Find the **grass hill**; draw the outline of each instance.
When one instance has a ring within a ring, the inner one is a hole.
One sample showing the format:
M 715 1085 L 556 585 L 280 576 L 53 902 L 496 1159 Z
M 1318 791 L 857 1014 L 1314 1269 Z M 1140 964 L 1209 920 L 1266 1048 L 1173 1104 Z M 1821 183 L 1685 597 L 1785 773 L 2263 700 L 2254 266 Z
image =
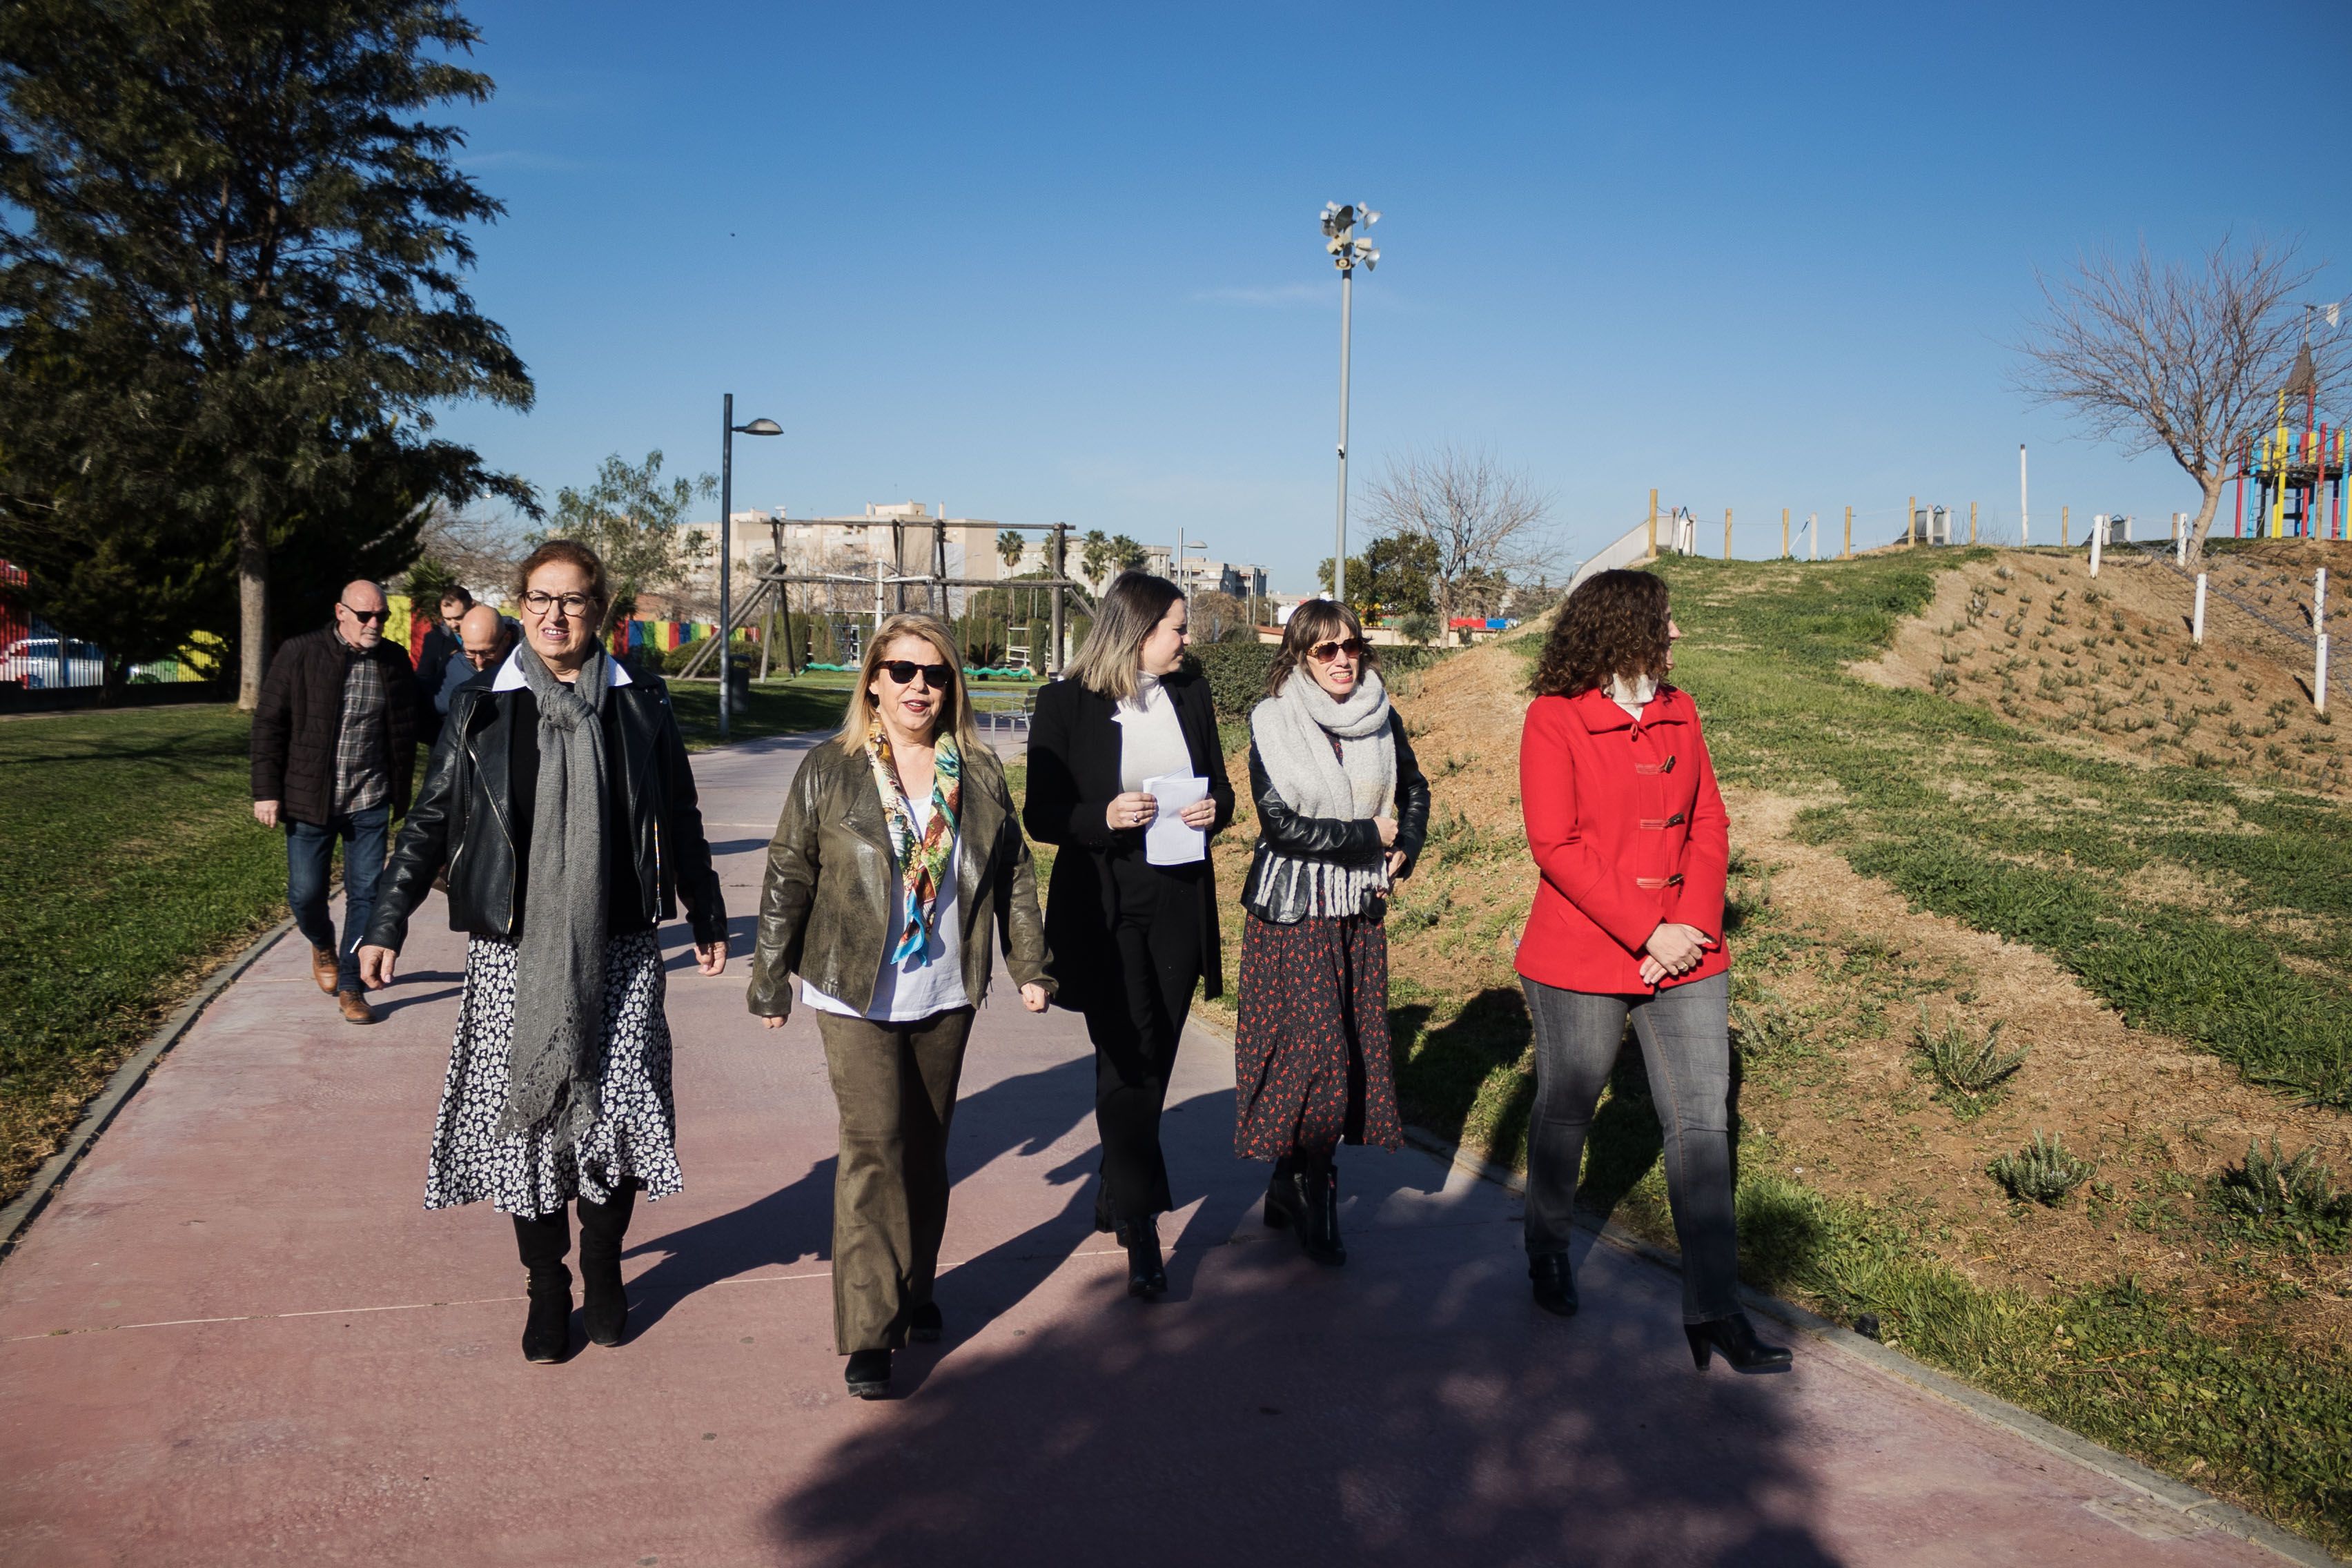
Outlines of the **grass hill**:
M 1970 550 L 1811 564 L 1662 561 L 1684 628 L 1675 677 L 1699 700 L 1732 812 L 1738 1173 L 1746 1277 L 1845 1321 L 1870 1312 L 1912 1354 L 2343 1548 L 2352 1532 L 2352 1204 L 2333 1188 L 2352 1160 L 2352 818 L 2332 729 L 2291 708 L 2292 656 L 2217 616 L 2206 648 L 2193 650 L 2165 584 L 2137 563 L 2116 563 L 2093 585 L 2079 556 Z M 1400 1086 L 1412 1120 L 1511 1165 L 1522 1164 L 1533 1062 L 1511 953 L 1535 881 L 1519 831 L 1516 756 L 1532 636 L 1459 654 L 1399 690 L 1436 797 L 1430 852 L 1391 912 Z M 1580 1194 L 1585 1205 L 1671 1247 L 1654 1115 L 1635 1053 L 1628 1053 L 1596 1122 Z M 1248 852 L 1246 826 L 1219 848 L 1229 898 Z M 2241 563 L 2287 583 L 2294 563 Z

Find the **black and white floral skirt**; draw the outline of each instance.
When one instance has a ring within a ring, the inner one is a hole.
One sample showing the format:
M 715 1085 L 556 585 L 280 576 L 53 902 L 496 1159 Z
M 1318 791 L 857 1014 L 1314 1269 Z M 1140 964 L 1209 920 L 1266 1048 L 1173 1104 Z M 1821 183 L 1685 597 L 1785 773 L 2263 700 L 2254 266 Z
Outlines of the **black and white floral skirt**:
M 497 1131 L 508 1096 L 509 1050 L 515 1012 L 517 949 L 512 942 L 478 936 L 470 940 L 457 1026 L 432 1145 L 425 1196 L 428 1210 L 486 1201 L 500 1211 L 530 1217 L 551 1214 L 579 1194 L 603 1204 L 623 1182 L 633 1179 L 654 1199 L 680 1191 L 671 1080 L 672 1043 L 664 1011 L 666 979 L 656 933 L 645 931 L 614 936 L 608 942 L 605 973 L 605 1018 L 601 1061 L 589 1064 L 600 1079 L 599 1117 L 577 1142 L 557 1136 L 553 1121 L 518 1135 Z

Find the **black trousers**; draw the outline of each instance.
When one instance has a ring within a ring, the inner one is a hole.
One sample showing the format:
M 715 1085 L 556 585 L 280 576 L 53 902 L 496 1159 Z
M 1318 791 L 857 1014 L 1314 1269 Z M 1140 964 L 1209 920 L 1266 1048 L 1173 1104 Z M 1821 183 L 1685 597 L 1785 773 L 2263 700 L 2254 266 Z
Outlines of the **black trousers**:
M 1201 867 L 1153 867 L 1139 854 L 1108 860 L 1117 905 L 1110 917 L 1108 957 L 1116 973 L 1103 976 L 1086 1017 L 1097 1060 L 1096 1115 L 1102 1154 L 1095 1221 L 1100 1230 L 1149 1217 L 1174 1207 L 1160 1139 L 1160 1119 L 1184 1022 L 1201 972 Z

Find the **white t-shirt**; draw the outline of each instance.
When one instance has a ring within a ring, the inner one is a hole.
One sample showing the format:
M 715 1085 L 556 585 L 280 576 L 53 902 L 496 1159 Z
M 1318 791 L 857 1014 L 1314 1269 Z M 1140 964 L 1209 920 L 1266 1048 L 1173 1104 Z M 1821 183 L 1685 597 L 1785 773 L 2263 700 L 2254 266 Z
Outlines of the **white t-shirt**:
M 871 1003 L 864 1014 L 802 980 L 803 1003 L 815 1010 L 884 1022 L 911 1022 L 970 1004 L 961 972 L 961 921 L 956 910 L 957 869 L 961 849 L 959 833 L 935 906 L 933 928 L 923 952 L 895 964 L 885 955 L 879 966 Z M 894 946 L 899 931 L 895 922 L 905 914 L 899 866 L 895 860 L 890 895 L 892 925 L 885 939 Z M 915 829 L 919 836 L 926 829 L 933 809 L 929 793 L 911 804 Z

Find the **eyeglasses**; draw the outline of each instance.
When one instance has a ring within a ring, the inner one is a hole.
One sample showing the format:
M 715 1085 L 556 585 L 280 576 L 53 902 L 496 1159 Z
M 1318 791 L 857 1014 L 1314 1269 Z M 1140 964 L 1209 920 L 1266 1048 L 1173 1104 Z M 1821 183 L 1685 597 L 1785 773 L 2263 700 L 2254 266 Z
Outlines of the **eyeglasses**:
M 339 606 L 362 623 L 381 622 L 387 618 L 389 609 L 379 609 L 372 611 L 363 611 L 356 609 L 347 604 L 338 601 Z
M 566 618 L 583 618 L 594 601 L 585 595 L 578 594 L 553 595 L 540 591 L 528 591 L 521 595 L 521 604 L 526 610 L 534 616 L 546 616 L 559 605 Z
M 464 656 L 476 668 L 486 668 L 498 662 L 500 657 L 500 649 L 478 650 L 464 649 Z
M 1308 648 L 1308 657 L 1319 663 L 1330 663 L 1342 653 L 1360 660 L 1369 652 L 1369 646 L 1362 638 L 1351 637 L 1347 639 L 1320 643 Z
M 945 663 L 919 664 L 909 660 L 884 660 L 876 665 L 877 669 L 887 674 L 894 682 L 902 686 L 911 684 L 919 673 L 922 675 L 929 689 L 937 690 L 947 689 L 955 674 L 952 668 Z

